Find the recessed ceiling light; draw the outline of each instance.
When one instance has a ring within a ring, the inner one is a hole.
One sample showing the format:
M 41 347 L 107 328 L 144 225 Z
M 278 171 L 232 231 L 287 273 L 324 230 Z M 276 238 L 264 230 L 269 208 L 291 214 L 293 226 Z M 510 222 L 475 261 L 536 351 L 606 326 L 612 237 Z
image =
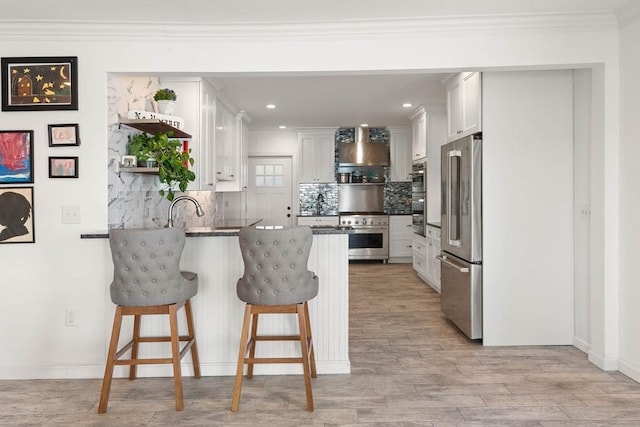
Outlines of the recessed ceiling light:
M 366 123 L 364 123 L 359 126 L 363 127 L 367 127 L 370 126 Z
M 276 107 L 276 105 L 274 104 L 267 104 L 266 107 L 268 109 L 275 109 Z
M 413 106 L 413 104 L 409 103 L 403 103 L 402 106 L 404 108 L 409 108 Z
M 286 126 L 284 125 L 279 125 L 279 129 L 286 129 Z

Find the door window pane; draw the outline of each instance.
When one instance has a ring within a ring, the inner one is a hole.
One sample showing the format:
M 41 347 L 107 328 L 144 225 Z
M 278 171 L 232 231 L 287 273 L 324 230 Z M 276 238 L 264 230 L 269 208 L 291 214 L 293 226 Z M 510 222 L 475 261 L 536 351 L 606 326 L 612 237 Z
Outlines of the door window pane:
M 255 167 L 255 187 L 282 187 L 283 181 L 284 165 L 280 164 L 272 165 L 274 164 L 257 164 Z

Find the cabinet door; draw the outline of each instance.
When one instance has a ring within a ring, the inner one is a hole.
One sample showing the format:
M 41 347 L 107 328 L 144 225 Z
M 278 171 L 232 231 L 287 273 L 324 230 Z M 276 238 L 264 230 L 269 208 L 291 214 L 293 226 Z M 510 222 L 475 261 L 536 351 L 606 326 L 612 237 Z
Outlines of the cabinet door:
M 409 118 L 412 120 L 412 160 L 416 160 L 424 158 L 427 156 L 427 113 L 421 108 Z
M 457 139 L 462 135 L 462 117 L 463 113 L 462 102 L 462 85 L 459 76 L 456 76 L 447 86 L 447 138 L 449 142 Z
M 463 136 L 469 135 L 481 131 L 482 115 L 481 100 L 482 95 L 481 72 L 471 72 L 463 76 L 462 81 L 462 93 L 463 97 L 462 102 L 462 127 Z
M 317 182 L 335 182 L 334 170 L 335 158 L 335 145 L 334 140 L 335 130 L 319 133 L 299 133 L 299 140 L 300 163 L 299 168 L 299 181 L 312 183 Z
M 406 127 L 398 128 L 393 128 L 389 127 L 390 135 L 390 178 L 392 182 L 411 181 L 412 149 L 411 129 Z
M 413 249 L 413 242 L 412 217 L 409 215 L 390 215 L 389 236 L 389 254 L 390 258 L 412 257 Z
M 216 180 L 215 175 L 215 93 L 213 89 L 210 85 L 203 82 L 200 100 L 201 101 L 200 112 L 201 127 L 200 134 L 200 139 L 199 162 L 197 159 L 195 165 L 199 172 L 200 189 L 205 190 L 215 190 L 215 184 Z
M 482 85 L 480 72 L 467 72 L 458 74 L 447 85 L 447 141 L 451 141 L 482 131 Z

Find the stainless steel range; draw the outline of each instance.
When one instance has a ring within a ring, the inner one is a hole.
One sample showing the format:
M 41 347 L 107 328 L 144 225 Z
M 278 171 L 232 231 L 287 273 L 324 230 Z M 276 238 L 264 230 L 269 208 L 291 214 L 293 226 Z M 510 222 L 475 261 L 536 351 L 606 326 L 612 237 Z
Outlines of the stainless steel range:
M 344 212 L 340 214 L 340 225 L 353 227 L 354 232 L 349 235 L 349 249 L 348 247 L 349 260 L 382 260 L 385 264 L 389 257 L 389 246 L 388 242 L 389 224 L 389 216 L 382 213 L 348 213 Z

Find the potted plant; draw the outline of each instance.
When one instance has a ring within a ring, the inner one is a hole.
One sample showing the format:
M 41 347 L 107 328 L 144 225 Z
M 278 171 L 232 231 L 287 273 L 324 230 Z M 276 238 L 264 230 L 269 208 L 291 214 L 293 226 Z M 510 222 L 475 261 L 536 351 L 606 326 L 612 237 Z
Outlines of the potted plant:
M 163 114 L 171 115 L 175 112 L 177 95 L 172 89 L 167 88 L 163 88 L 156 91 L 154 98 L 158 105 L 158 113 Z
M 186 191 L 188 183 L 195 180 L 195 173 L 188 168 L 194 164 L 194 159 L 190 156 L 191 150 L 185 151 L 182 150 L 182 143 L 178 140 L 169 138 L 172 132 L 153 135 L 141 133 L 129 138 L 129 145 L 128 150 L 130 155 L 134 155 L 142 162 L 146 162 L 150 159 L 154 159 L 157 162 L 159 179 L 162 185 L 159 191 L 160 195 L 167 198 L 171 202 L 174 198 L 174 191 Z

